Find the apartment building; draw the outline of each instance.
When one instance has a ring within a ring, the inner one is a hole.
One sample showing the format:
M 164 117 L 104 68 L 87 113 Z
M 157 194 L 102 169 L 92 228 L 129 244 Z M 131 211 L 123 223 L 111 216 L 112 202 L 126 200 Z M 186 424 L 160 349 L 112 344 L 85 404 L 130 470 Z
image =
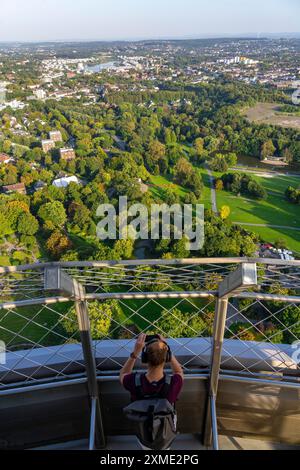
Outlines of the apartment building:
M 55 142 L 61 142 L 63 141 L 61 132 L 59 131 L 53 131 L 49 132 L 49 139 Z
M 48 153 L 51 149 L 55 148 L 55 142 L 53 140 L 49 139 L 47 140 L 42 140 L 42 148 L 45 153 Z
M 60 157 L 62 160 L 69 161 L 74 160 L 76 157 L 74 149 L 70 148 L 63 148 L 65 149 L 60 149 Z
M 7 185 L 2 187 L 3 192 L 6 193 L 17 193 L 26 195 L 26 188 L 24 183 L 15 183 L 17 184 Z

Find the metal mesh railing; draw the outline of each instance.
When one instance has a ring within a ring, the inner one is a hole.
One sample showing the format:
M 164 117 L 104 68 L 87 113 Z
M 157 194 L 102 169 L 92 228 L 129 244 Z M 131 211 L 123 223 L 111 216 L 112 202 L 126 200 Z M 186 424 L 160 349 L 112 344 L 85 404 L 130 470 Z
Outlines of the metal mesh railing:
M 219 284 L 227 275 L 236 269 L 237 265 L 246 260 L 238 259 L 234 262 L 230 259 L 216 260 L 204 259 L 200 260 L 189 260 L 153 261 L 149 262 L 97 263 L 93 266 L 85 266 L 86 263 L 81 263 L 81 266 L 63 268 L 67 273 L 84 285 L 89 292 L 137 292 L 141 291 L 146 292 L 176 290 L 193 290 L 212 291 L 217 290 Z M 300 262 L 292 262 L 285 264 L 275 260 L 256 260 L 258 268 L 258 280 L 255 292 L 267 292 L 270 286 L 279 285 L 283 289 L 293 290 L 298 294 L 300 289 Z
M 92 301 L 88 303 L 89 310 L 92 314 L 91 327 L 96 350 L 103 341 L 112 346 L 112 354 L 97 360 L 97 368 L 100 373 L 111 360 L 115 366 L 121 368 L 123 363 L 119 358 L 128 357 L 132 350 L 132 342 L 140 333 L 159 334 L 174 341 L 172 349 L 175 356 L 178 352 L 190 357 L 181 362 L 184 370 L 188 371 L 192 363 L 196 362 L 197 358 L 203 362 L 203 367 L 208 367 L 210 361 L 214 312 L 214 299 L 170 299 L 124 300 L 104 302 Z M 106 322 L 107 330 L 101 339 L 97 338 L 97 332 L 93 336 L 94 327 L 99 321 Z M 192 345 L 194 338 L 203 338 L 203 343 L 201 349 L 201 355 L 193 350 Z M 116 339 L 123 340 L 116 343 Z
M 33 384 L 43 379 L 67 380 L 75 374 L 85 375 L 85 359 L 82 348 L 82 338 L 75 307 L 77 299 L 62 288 L 58 290 L 45 290 L 45 271 L 49 266 L 57 268 L 84 287 L 85 296 L 82 300 L 88 308 L 90 323 L 90 331 L 97 373 L 101 374 L 110 369 L 119 370 L 132 349 L 132 342 L 139 333 L 160 333 L 171 341 L 173 352 L 179 354 L 185 372 L 189 374 L 205 370 L 209 372 L 212 363 L 219 285 L 244 262 L 257 263 L 257 285 L 231 293 L 226 316 L 223 351 L 220 368 L 221 373 L 243 374 L 251 377 L 260 374 L 287 380 L 298 380 L 300 374 L 297 359 L 297 343 L 300 339 L 300 262 L 285 263 L 275 260 L 215 259 L 196 260 L 163 260 L 94 263 L 90 262 L 58 263 L 35 265 L 25 267 L 0 269 L 0 339 L 6 343 L 7 363 L 0 365 L 0 388 L 16 383 Z
M 44 273 L 42 269 L 22 269 L 16 270 L 13 268 L 2 268 L 2 272 L 0 272 L 0 299 L 3 301 L 16 300 L 23 300 L 35 298 L 43 296 L 44 288 Z
M 128 265 L 122 264 L 108 265 L 101 267 L 96 266 L 87 268 L 65 268 L 67 273 L 85 286 L 88 292 L 98 293 L 119 292 L 151 292 L 155 291 L 162 292 L 166 291 L 199 290 L 208 290 L 212 288 L 217 288 L 218 283 L 223 279 L 226 274 L 234 269 L 235 265 L 216 265 L 174 264 L 160 264 L 158 262 L 154 265 Z
M 233 364 L 239 372 L 253 375 L 259 370 L 268 372 L 269 377 L 280 377 L 287 373 L 296 377 L 300 377 L 300 304 L 289 301 L 262 301 L 258 299 L 237 298 L 232 300 L 229 304 L 225 329 L 225 338 L 232 340 L 224 344 L 224 357 L 221 364 L 221 372 Z M 231 344 L 234 340 L 234 346 L 238 354 L 234 357 L 231 351 L 226 351 Z M 299 362 L 297 358 L 297 347 L 299 351 Z
M 49 304 L 33 305 L 25 307 L 5 308 L 0 311 L 0 331 L 1 339 L 5 344 L 7 362 L 0 366 L 0 387 L 16 382 L 22 382 L 26 384 L 38 383 L 42 378 L 61 379 L 68 379 L 70 370 L 74 370 L 74 364 L 84 372 L 82 350 L 80 344 L 77 319 L 72 313 L 74 309 L 73 303 L 63 303 L 61 304 Z
M 60 267 L 70 276 L 85 286 L 87 293 L 107 293 L 185 291 L 216 291 L 220 282 L 240 264 L 248 259 L 238 258 L 225 258 L 223 259 L 167 260 L 153 260 L 122 262 L 84 262 L 54 263 L 50 265 Z M 37 264 L 21 267 L 0 268 L 0 297 L 1 301 L 20 300 L 43 297 L 44 293 L 44 270 L 47 264 Z M 300 261 L 286 262 L 278 260 L 259 260 L 248 260 L 257 263 L 258 269 L 258 281 L 254 292 L 268 292 L 272 286 L 277 285 L 284 294 L 292 290 L 298 296 L 300 288 Z
M 262 291 L 268 291 L 271 287 L 277 286 L 281 292 L 286 293 L 286 290 L 293 290 L 295 294 L 300 295 L 300 268 L 297 262 L 289 264 L 258 264 L 258 285 Z

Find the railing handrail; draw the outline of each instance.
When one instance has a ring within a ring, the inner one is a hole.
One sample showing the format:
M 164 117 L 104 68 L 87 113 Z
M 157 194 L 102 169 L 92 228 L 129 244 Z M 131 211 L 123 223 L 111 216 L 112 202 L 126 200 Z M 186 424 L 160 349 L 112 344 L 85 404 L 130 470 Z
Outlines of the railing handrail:
M 24 341 L 29 337 L 30 349 L 10 351 L 0 382 L 6 388 L 15 385 L 15 381 L 24 380 L 24 390 L 35 381 L 47 378 L 71 380 L 76 373 L 86 374 L 89 402 L 94 406 L 91 422 L 91 447 L 105 445 L 105 435 L 102 418 L 101 396 L 98 389 L 98 372 L 114 366 L 119 370 L 132 348 L 132 342 L 140 330 L 146 333 L 151 327 L 168 338 L 168 327 L 158 323 L 159 318 L 149 316 L 142 309 L 152 302 L 153 308 L 160 307 L 160 318 L 171 314 L 173 323 L 181 322 L 184 329 L 182 335 L 192 334 L 187 338 L 179 338 L 175 327 L 170 337 L 174 343 L 172 350 L 181 357 L 183 368 L 188 370 L 191 366 L 206 367 L 208 376 L 207 409 L 205 427 L 205 442 L 207 446 L 211 445 L 211 433 L 214 437 L 214 447 L 218 448 L 216 412 L 215 404 L 217 399 L 220 379 L 226 370 L 235 371 L 237 375 L 247 371 L 250 378 L 254 374 L 269 374 L 270 379 L 264 378 L 264 384 L 274 384 L 271 379 L 281 377 L 283 383 L 289 385 L 292 377 L 298 377 L 299 365 L 292 345 L 278 344 L 278 340 L 285 339 L 288 331 L 287 342 L 297 337 L 300 319 L 292 317 L 294 323 L 288 324 L 280 315 L 287 306 L 275 304 L 273 309 L 263 305 L 263 301 L 288 303 L 298 310 L 300 301 L 299 288 L 300 260 L 290 261 L 279 259 L 236 257 L 224 258 L 211 258 L 131 260 L 50 262 L 15 266 L 1 267 L 3 294 L 4 303 L 0 304 L 0 308 L 5 310 L 3 316 L 3 330 L 7 332 L 10 343 L 16 339 Z M 116 300 L 127 308 L 125 318 L 117 314 L 114 319 L 106 310 L 103 300 Z M 109 319 L 108 330 L 104 329 L 99 338 L 93 341 L 92 315 L 97 319 L 101 313 L 100 324 Z M 260 310 L 247 317 L 247 302 L 240 306 L 239 302 L 233 302 L 236 298 L 249 299 L 254 306 L 258 303 Z M 114 350 L 106 350 L 101 355 L 98 347 L 106 347 L 106 336 L 110 346 L 115 334 L 120 339 Z M 58 337 L 58 346 L 48 346 L 45 340 L 50 333 Z M 14 329 L 5 323 L 10 315 L 22 320 Z M 27 336 L 31 324 L 39 330 L 40 340 Z M 267 288 L 276 281 L 287 289 L 274 293 Z M 29 315 L 16 309 L 35 305 L 41 306 Z M 72 307 L 55 311 L 53 304 L 58 304 L 72 301 Z M 55 315 L 49 324 L 44 322 L 44 309 Z M 137 331 L 129 328 L 135 325 L 134 314 L 143 322 Z M 188 303 L 188 321 L 180 309 L 183 303 Z M 72 325 L 61 332 L 57 327 L 71 320 Z M 254 337 L 257 332 L 259 341 L 250 341 L 248 333 Z M 192 299 L 202 298 L 208 301 L 192 303 Z M 131 301 L 146 300 L 139 305 Z M 226 380 L 230 381 L 235 374 L 231 373 Z M 177 301 L 159 303 L 163 299 Z M 120 331 L 126 333 L 121 342 Z M 43 353 L 35 347 L 42 345 Z M 231 338 L 225 337 L 228 330 Z M 76 341 L 75 352 L 72 340 Z
M 201 298 L 217 297 L 216 291 L 203 291 L 195 292 L 191 291 L 187 292 L 151 292 L 142 294 L 140 293 L 109 293 L 101 294 L 93 293 L 84 295 L 83 300 L 91 301 L 92 300 L 126 300 L 157 299 L 182 299 L 186 298 L 190 299 Z M 48 297 L 38 298 L 21 301 L 9 301 L 0 303 L 0 309 L 8 310 L 20 307 L 39 305 L 43 304 L 48 305 L 52 305 L 58 303 L 66 303 L 74 300 L 71 296 L 67 297 L 60 296 L 58 297 Z M 232 298 L 243 299 L 255 299 L 267 301 L 282 302 L 288 302 L 296 304 L 300 304 L 300 297 L 298 296 L 280 295 L 251 292 L 241 292 L 232 295 Z

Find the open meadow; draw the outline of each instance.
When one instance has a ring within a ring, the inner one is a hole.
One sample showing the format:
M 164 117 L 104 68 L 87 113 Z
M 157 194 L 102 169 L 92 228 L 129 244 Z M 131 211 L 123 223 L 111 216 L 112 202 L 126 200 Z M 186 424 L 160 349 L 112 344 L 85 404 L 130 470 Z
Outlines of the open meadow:
M 256 233 L 261 237 L 263 241 L 273 243 L 279 240 L 285 240 L 288 247 L 295 252 L 300 253 L 300 206 L 289 203 L 285 198 L 284 192 L 289 186 L 300 187 L 300 178 L 295 176 L 277 175 L 272 176 L 265 174 L 261 176 L 257 174 L 250 175 L 265 188 L 268 194 L 267 199 L 262 201 L 241 195 L 237 196 L 230 192 L 224 190 L 216 192 L 218 209 L 225 205 L 230 207 L 231 211 L 229 219 L 233 222 L 243 224 L 247 229 Z M 205 186 L 204 197 L 204 202 L 207 207 L 211 207 L 211 198 L 208 197 L 208 192 L 210 188 L 210 182 L 205 169 L 200 169 Z M 222 173 L 212 172 L 215 178 L 220 177 Z
M 257 103 L 256 105 L 250 108 L 246 109 L 243 113 L 250 122 L 262 124 L 262 123 L 300 130 L 300 116 L 281 112 L 280 109 L 280 104 L 272 103 Z

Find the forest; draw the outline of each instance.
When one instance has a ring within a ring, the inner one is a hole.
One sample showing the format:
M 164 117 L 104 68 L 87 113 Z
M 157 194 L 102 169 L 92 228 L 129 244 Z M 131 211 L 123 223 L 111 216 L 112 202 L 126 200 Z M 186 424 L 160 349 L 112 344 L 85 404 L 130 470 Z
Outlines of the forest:
M 1 113 L 3 128 L 0 151 L 13 157 L 13 162 L 0 167 L 0 186 L 10 185 L 20 182 L 24 183 L 27 194 L 1 195 L 0 202 L 2 209 L 0 218 L 3 246 L 14 246 L 12 258 L 15 263 L 42 258 L 70 260 L 85 259 L 130 259 L 134 254 L 135 246 L 131 240 L 102 243 L 96 237 L 96 207 L 102 203 L 111 202 L 117 206 L 119 196 L 127 195 L 130 203 L 140 202 L 146 205 L 156 202 L 177 203 L 201 203 L 204 187 L 201 170 L 206 161 L 215 170 L 226 172 L 229 167 L 236 164 L 238 155 L 244 154 L 260 160 L 265 151 L 287 158 L 294 163 L 300 163 L 300 146 L 299 131 L 249 123 L 239 111 L 257 100 L 276 100 L 285 103 L 285 94 L 271 89 L 221 80 L 220 82 L 193 86 L 176 83 L 169 86 L 162 84 L 157 91 L 123 92 L 109 91 L 99 103 L 82 108 L 78 100 L 65 99 L 60 102 L 52 100 L 31 102 L 25 117 L 23 111 L 13 112 L 19 122 L 26 120 L 29 136 L 19 136 L 13 133 L 10 124 L 11 116 L 8 110 Z M 255 252 L 258 236 L 219 217 L 206 208 L 206 244 L 200 253 L 187 253 L 183 243 L 170 240 L 151 244 L 148 256 L 186 257 L 191 256 L 249 256 Z M 241 190 L 258 199 L 266 198 L 265 190 L 248 176 L 241 179 Z M 53 130 L 60 130 L 64 140 L 48 153 L 43 152 L 41 142 Z M 62 174 L 77 175 L 81 184 L 72 183 L 66 188 L 57 188 L 50 183 Z M 74 145 L 76 159 L 67 162 L 59 158 L 59 147 Z M 165 178 L 169 186 L 167 191 L 152 191 L 151 178 L 158 176 Z M 227 188 L 229 175 L 221 178 Z M 236 174 L 230 188 L 238 184 Z M 36 184 L 41 182 L 45 185 L 37 191 Z

